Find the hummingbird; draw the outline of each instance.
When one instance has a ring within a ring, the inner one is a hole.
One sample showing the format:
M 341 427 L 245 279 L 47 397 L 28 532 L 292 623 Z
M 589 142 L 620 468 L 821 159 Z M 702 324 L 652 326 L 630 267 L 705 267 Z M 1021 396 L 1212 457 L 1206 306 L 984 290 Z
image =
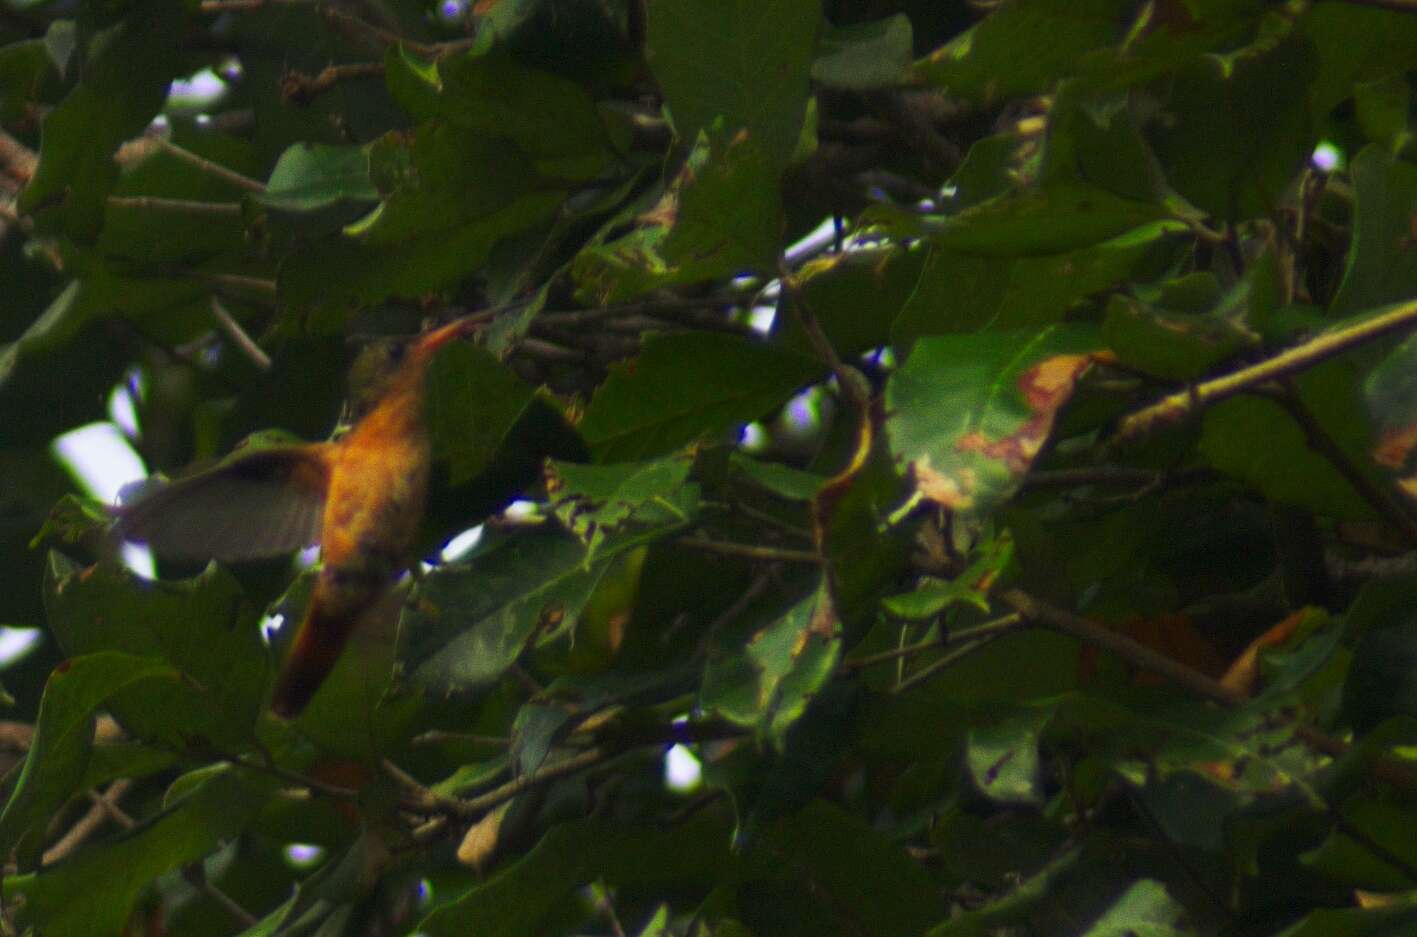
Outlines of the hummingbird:
M 378 339 L 363 350 L 352 368 L 350 409 L 355 421 L 352 429 L 336 441 L 268 447 L 230 457 L 215 467 L 183 477 L 117 509 L 116 536 L 148 544 L 157 555 L 177 559 L 238 561 L 287 553 L 319 543 L 321 564 L 305 615 L 275 684 L 271 707 L 276 715 L 291 719 L 302 712 L 333 667 L 350 635 L 366 613 L 377 607 L 412 560 L 410 553 L 425 508 L 432 450 L 424 415 L 427 370 L 437 350 L 452 340 L 471 334 L 481 318 L 468 316 L 412 338 Z

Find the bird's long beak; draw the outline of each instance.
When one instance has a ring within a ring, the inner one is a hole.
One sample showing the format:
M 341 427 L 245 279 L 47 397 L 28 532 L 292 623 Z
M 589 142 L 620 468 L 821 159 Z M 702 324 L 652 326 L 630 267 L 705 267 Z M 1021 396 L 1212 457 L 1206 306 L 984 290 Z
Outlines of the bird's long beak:
M 473 317 L 464 317 L 442 326 L 423 335 L 418 341 L 418 347 L 420 352 L 426 355 L 430 355 L 448 342 L 474 334 L 481 321 Z

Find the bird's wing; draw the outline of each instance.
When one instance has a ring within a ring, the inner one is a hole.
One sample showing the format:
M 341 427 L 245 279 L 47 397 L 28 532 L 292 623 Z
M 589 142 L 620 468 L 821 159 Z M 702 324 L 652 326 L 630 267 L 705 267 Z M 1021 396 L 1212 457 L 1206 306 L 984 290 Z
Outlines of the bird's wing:
M 171 482 L 119 509 L 115 534 L 122 539 L 147 543 L 159 556 L 177 559 L 213 559 L 233 561 L 278 555 L 318 543 L 328 485 L 331 444 L 270 447 L 229 459 L 215 467 Z

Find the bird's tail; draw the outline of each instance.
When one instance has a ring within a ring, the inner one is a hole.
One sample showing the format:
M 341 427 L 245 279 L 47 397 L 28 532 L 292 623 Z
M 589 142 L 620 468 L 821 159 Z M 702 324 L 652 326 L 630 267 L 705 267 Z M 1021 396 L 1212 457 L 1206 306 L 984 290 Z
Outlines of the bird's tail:
M 330 609 L 317 595 L 313 597 L 305 618 L 298 631 L 278 678 L 271 705 L 272 711 L 280 717 L 289 719 L 299 716 L 334 667 L 360 616 L 348 609 Z

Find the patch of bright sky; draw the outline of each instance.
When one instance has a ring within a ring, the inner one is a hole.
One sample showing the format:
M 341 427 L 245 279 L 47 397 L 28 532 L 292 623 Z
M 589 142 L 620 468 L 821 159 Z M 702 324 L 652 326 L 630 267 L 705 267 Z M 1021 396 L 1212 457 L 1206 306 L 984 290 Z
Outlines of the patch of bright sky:
M 475 548 L 482 538 L 484 530 L 483 525 L 479 525 L 457 535 L 446 544 L 440 555 L 441 560 L 446 563 L 454 562 Z
M 1345 160 L 1343 151 L 1331 141 L 1323 140 L 1318 143 L 1311 157 L 1312 164 L 1318 169 L 1325 172 L 1333 172 L 1344 168 Z
M 698 788 L 702 780 L 702 765 L 698 758 L 683 744 L 675 744 L 666 753 L 664 761 L 664 776 L 665 784 L 668 789 L 677 793 L 689 793 Z
M 757 421 L 744 425 L 739 440 L 739 447 L 746 452 L 751 453 L 763 450 L 769 442 L 767 431 L 761 423 Z
M 292 843 L 285 846 L 284 853 L 286 861 L 292 866 L 298 869 L 306 869 L 312 867 L 321 861 L 325 853 L 324 849 L 317 845 L 297 843 Z
M 210 68 L 206 68 L 185 79 L 177 79 L 170 83 L 167 105 L 170 109 L 183 111 L 204 110 L 214 106 L 227 92 L 228 84 Z
M 67 467 L 82 489 L 95 498 L 109 505 L 117 503 L 119 492 L 123 486 L 146 477 L 146 467 L 115 422 L 104 421 L 88 424 L 57 437 L 52 446 L 55 456 Z M 154 579 L 156 573 L 154 561 L 149 549 L 126 543 L 121 551 L 124 564 L 139 575 Z
M 6 668 L 18 662 L 38 647 L 42 640 L 42 634 L 39 628 L 0 626 L 0 668 Z

